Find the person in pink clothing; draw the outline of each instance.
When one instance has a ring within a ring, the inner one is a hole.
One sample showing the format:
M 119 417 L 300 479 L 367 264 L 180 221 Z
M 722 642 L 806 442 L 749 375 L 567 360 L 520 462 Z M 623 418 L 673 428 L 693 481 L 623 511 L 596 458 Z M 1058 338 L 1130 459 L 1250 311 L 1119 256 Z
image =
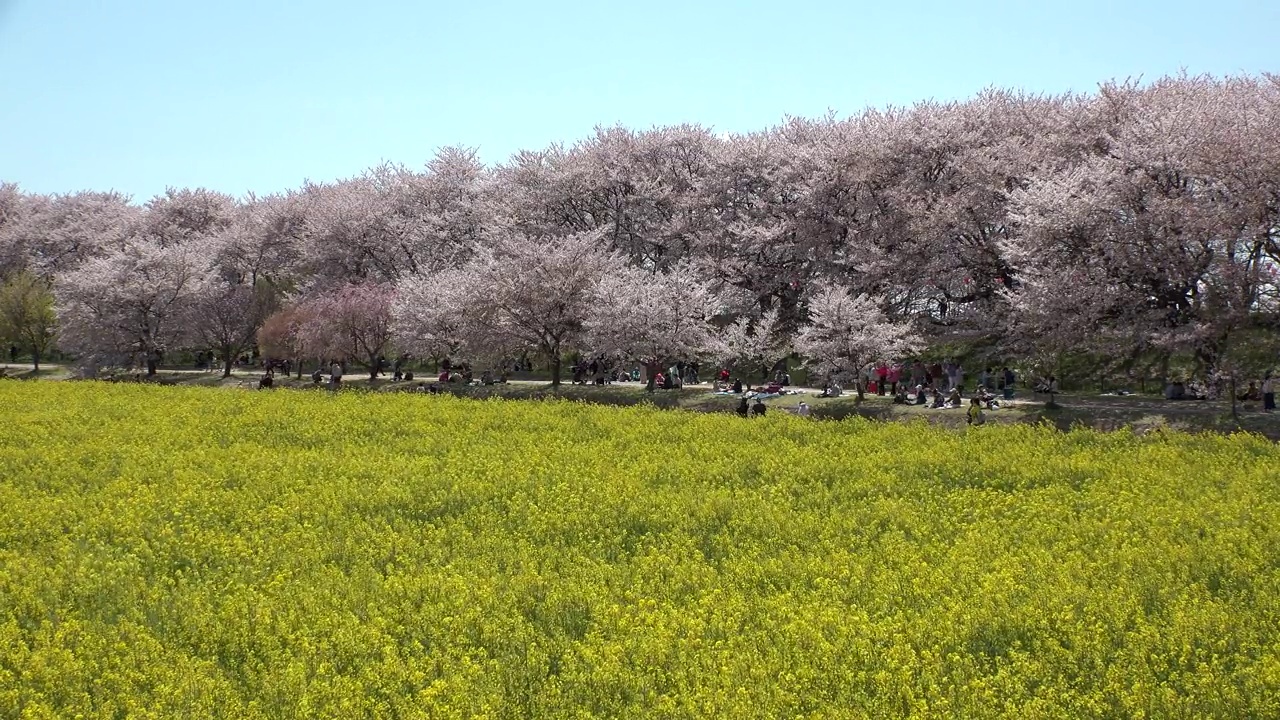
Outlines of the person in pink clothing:
M 898 393 L 899 385 L 902 379 L 903 368 L 900 364 L 895 363 L 888 369 L 887 380 L 891 387 L 891 392 L 895 397 Z
M 875 375 L 877 382 L 877 394 L 882 396 L 886 394 L 886 387 L 888 380 L 889 369 L 886 363 L 882 361 L 875 367 Z

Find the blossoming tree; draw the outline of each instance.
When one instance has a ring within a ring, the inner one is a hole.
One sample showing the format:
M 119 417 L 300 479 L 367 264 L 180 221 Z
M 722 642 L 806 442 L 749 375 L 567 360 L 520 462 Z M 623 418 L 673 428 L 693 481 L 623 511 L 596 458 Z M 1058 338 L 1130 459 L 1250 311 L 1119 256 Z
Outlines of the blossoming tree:
M 794 339 L 795 349 L 807 358 L 808 364 L 816 373 L 835 380 L 855 382 L 859 400 L 863 397 L 862 372 L 871 362 L 903 357 L 919 350 L 921 345 L 916 331 L 907 323 L 890 320 L 872 299 L 864 294 L 855 295 L 846 288 L 827 282 L 817 284 L 809 303 L 809 318 Z

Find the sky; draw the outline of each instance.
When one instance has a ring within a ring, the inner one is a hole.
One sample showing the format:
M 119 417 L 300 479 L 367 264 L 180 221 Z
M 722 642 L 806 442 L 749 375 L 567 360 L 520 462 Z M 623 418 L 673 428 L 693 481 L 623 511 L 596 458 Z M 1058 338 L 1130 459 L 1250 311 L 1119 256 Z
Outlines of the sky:
M 1280 70 L 1274 35 L 1280 23 L 1278 0 L 1104 0 L 858 2 L 854 0 L 618 1 L 238 0 L 0 0 L 0 181 L 17 182 L 26 192 L 121 191 L 141 202 L 171 187 L 205 187 L 237 195 L 270 193 L 355 175 L 386 160 L 419 168 L 443 145 L 475 146 L 485 163 L 502 163 L 516 151 L 583 139 L 599 124 L 640 128 L 688 122 L 725 132 L 759 131 L 790 116 L 851 115 L 868 108 L 966 98 L 991 85 L 1040 93 L 1091 92 L 1101 82 L 1179 73 L 1248 74 Z

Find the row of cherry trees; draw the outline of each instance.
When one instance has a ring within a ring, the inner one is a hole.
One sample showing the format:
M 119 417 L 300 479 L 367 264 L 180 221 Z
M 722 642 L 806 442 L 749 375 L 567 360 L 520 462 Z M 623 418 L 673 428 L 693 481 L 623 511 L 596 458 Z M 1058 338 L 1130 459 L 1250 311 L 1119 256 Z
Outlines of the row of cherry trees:
M 91 368 L 140 360 L 153 370 L 166 354 L 182 348 L 214 350 L 225 366 L 254 343 L 280 358 L 342 357 L 369 365 L 395 351 L 492 363 L 523 352 L 541 355 L 554 370 L 569 350 L 616 355 L 652 363 L 695 357 L 724 362 L 767 363 L 794 351 L 831 374 L 849 373 L 862 363 L 919 350 L 1002 352 L 1051 361 L 1065 353 L 1090 353 L 1120 366 L 1188 357 L 1208 372 L 1232 368 L 1276 330 L 1280 313 L 1280 78 L 1168 77 L 1146 85 L 1109 83 L 1090 95 L 1032 96 L 992 90 L 967 101 L 863 113 L 850 118 L 793 119 L 761 132 L 724 138 L 696 125 L 636 131 L 609 127 L 574 145 L 523 152 L 490 169 L 465 149 L 445 148 L 419 172 L 388 164 L 348 179 L 263 197 L 235 198 L 205 190 L 171 190 L 139 207 L 114 192 L 43 196 L 0 185 L 0 272 L 12 286 L 52 290 L 60 348 Z

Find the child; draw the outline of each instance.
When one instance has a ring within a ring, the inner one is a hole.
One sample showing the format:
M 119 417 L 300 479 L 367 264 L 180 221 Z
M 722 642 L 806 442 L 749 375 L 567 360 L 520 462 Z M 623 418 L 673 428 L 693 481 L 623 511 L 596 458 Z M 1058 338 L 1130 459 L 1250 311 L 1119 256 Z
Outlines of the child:
M 976 397 L 972 397 L 966 421 L 971 425 L 980 425 L 984 424 L 985 420 L 980 399 Z

